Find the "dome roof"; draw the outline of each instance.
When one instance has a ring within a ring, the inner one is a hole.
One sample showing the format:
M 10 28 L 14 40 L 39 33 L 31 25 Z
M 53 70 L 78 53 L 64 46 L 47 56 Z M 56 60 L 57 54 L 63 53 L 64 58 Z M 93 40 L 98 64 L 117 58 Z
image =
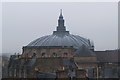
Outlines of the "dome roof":
M 85 45 L 87 47 L 92 48 L 92 46 L 89 41 L 89 40 L 84 38 L 77 35 L 68 34 L 58 33 L 59 34 L 54 34 L 41 37 L 33 41 L 26 46 L 72 46 L 76 48 L 78 48 L 82 46 L 83 45 Z
M 84 45 L 90 49 L 93 49 L 93 45 L 91 44 L 90 40 L 87 39 L 79 36 L 77 35 L 73 35 L 68 32 L 70 31 L 66 31 L 66 27 L 64 25 L 64 20 L 62 14 L 62 12 L 61 12 L 59 17 L 58 22 L 57 30 L 52 32 L 54 33 L 51 35 L 44 36 L 37 39 L 28 44 L 27 46 L 73 46 L 74 48 L 78 48 L 82 46 L 83 45 Z
M 74 52 L 76 53 L 75 56 L 87 57 L 91 57 L 89 56 L 93 57 L 97 55 L 96 54 L 85 46 L 86 45 L 82 45 L 82 46 Z

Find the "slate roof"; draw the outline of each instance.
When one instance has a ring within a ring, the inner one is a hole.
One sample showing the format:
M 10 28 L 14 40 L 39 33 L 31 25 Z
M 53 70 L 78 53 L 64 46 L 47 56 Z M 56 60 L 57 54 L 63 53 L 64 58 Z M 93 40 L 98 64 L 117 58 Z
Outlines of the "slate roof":
M 52 34 L 54 35 L 49 35 L 41 37 L 33 41 L 26 46 L 72 46 L 76 48 L 77 48 L 83 45 L 83 44 L 88 47 L 91 48 L 91 45 L 90 45 L 88 40 L 77 35 L 73 35 L 69 34 L 68 35 L 64 34 L 61 36 L 60 37 L 57 33 L 56 35 Z
M 95 51 L 97 58 L 99 62 L 118 62 L 118 60 L 120 56 L 120 55 L 117 55 L 120 54 L 120 53 L 117 52 L 119 51 L 117 50 L 110 50 L 108 51 Z
M 76 50 L 75 55 L 75 56 L 86 57 L 96 56 L 96 54 L 85 46 L 86 45 L 82 45 L 81 48 L 80 46 L 78 50 Z

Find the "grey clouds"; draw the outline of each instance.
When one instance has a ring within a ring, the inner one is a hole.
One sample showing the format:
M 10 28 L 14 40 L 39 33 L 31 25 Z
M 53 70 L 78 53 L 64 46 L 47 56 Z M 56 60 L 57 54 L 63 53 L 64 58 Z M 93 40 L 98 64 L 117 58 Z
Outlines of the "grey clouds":
M 52 34 L 52 30 L 53 31 L 56 29 L 59 12 L 60 9 L 63 9 L 63 15 L 65 20 L 65 24 L 66 28 L 71 32 L 69 33 L 79 35 L 82 37 L 88 38 L 94 41 L 95 49 L 96 50 L 103 50 L 116 49 L 118 46 L 118 8 L 117 3 L 113 2 L 88 2 L 68 3 L 55 3 L 49 2 L 45 3 L 39 2 L 40 3 L 28 2 L 19 3 L 13 2 L 15 3 L 3 3 L 2 10 L 3 17 L 2 18 L 3 29 L 2 30 L 2 49 L 3 53 L 9 52 L 11 53 L 20 52 L 21 54 L 22 50 L 22 46 L 24 46 L 26 45 L 37 38 L 41 37 L 42 36 Z

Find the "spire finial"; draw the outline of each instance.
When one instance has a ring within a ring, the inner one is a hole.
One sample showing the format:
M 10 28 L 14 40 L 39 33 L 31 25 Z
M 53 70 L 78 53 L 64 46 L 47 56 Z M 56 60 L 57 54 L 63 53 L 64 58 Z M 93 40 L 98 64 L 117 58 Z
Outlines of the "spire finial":
M 62 16 L 62 9 L 60 9 L 60 13 Z
M 58 25 L 56 29 L 57 30 L 52 33 L 55 34 L 62 33 L 69 34 L 69 31 L 66 31 L 66 27 L 64 25 L 64 20 L 62 14 L 62 9 L 60 9 L 60 12 L 58 13 L 60 13 L 58 21 Z
M 62 9 L 60 9 L 60 16 L 59 17 L 63 18 L 62 13 Z

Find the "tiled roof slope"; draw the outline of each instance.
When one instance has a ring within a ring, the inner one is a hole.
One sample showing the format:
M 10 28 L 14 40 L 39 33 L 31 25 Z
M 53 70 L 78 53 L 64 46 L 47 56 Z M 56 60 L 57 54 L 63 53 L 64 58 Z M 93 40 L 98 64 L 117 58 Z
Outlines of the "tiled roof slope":
M 95 51 L 98 61 L 103 62 L 118 62 L 118 60 L 120 56 L 117 54 L 119 54 L 118 50 L 108 50 L 104 51 Z

